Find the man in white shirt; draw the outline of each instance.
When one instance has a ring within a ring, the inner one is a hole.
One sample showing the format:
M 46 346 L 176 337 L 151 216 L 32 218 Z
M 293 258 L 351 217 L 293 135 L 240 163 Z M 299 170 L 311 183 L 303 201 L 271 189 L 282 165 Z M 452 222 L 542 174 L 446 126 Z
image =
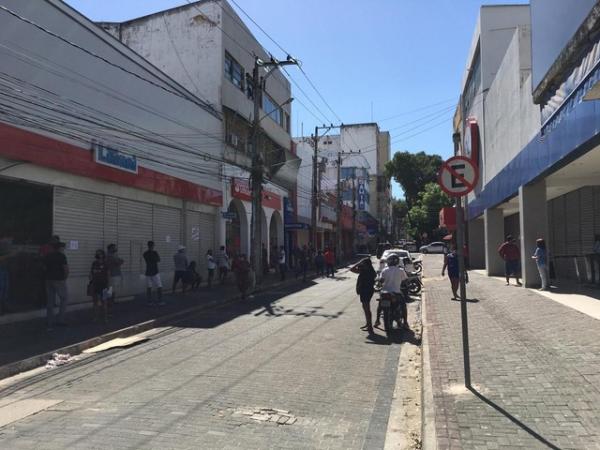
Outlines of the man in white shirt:
M 399 304 L 403 317 L 403 326 L 408 329 L 407 309 L 402 286 L 403 283 L 408 277 L 404 268 L 400 266 L 400 261 L 398 255 L 390 255 L 387 260 L 387 266 L 381 273 L 380 277 L 382 284 L 381 292 L 386 293 L 393 294 Z M 375 326 L 379 326 L 379 320 L 380 312 L 378 307 L 377 319 L 375 325 Z

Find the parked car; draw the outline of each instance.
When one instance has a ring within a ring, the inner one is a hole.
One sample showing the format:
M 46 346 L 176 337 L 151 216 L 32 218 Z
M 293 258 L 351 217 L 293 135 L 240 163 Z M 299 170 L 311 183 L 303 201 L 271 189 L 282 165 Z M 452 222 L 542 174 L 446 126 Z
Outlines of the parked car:
M 400 258 L 400 264 L 404 267 L 407 272 L 415 272 L 416 270 L 413 263 L 413 258 L 409 252 L 405 250 L 401 249 L 390 249 L 385 251 L 380 259 L 380 263 L 378 271 L 381 272 L 387 265 L 387 259 L 390 255 L 395 254 Z
M 420 247 L 420 252 L 425 254 L 432 253 L 440 253 L 444 254 L 448 252 L 448 249 L 445 243 L 441 242 L 433 242 L 431 243 Z

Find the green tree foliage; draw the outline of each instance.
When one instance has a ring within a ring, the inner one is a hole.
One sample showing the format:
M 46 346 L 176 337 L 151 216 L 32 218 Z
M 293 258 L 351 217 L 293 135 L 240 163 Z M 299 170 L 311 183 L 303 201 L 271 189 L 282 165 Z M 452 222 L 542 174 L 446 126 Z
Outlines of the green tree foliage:
M 452 206 L 453 202 L 451 198 L 441 190 L 437 182 L 430 182 L 425 185 L 422 191 L 418 193 L 415 203 L 408 211 L 408 230 L 410 234 L 416 237 L 420 236 L 425 232 L 428 236 L 433 237 L 438 235 L 439 219 L 439 212 L 443 207 Z
M 438 172 L 443 162 L 441 156 L 437 155 L 429 155 L 424 152 L 415 153 L 403 152 L 398 152 L 394 154 L 393 159 L 386 164 L 386 175 L 400 184 L 404 191 L 406 201 L 409 207 L 414 206 L 418 198 L 419 194 L 428 183 L 436 182 Z

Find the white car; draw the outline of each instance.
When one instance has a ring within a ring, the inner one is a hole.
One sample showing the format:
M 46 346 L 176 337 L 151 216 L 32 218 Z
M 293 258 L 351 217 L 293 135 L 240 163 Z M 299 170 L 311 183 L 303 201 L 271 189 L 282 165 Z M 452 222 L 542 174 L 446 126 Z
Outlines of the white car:
M 445 243 L 441 242 L 432 242 L 432 243 L 420 247 L 420 252 L 424 254 L 433 253 L 440 253 L 444 254 L 448 252 L 448 249 Z
M 415 270 L 413 263 L 412 264 L 413 259 L 411 255 L 407 250 L 397 249 L 389 249 L 384 252 L 380 260 L 379 273 L 387 266 L 387 258 L 393 254 L 397 255 L 400 261 L 400 265 L 405 268 L 406 272 L 414 272 Z

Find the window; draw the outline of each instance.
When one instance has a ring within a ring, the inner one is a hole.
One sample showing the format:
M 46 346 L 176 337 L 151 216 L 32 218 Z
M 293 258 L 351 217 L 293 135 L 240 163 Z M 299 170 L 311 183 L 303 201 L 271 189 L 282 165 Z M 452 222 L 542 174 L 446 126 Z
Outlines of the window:
M 253 100 L 254 98 L 254 86 L 252 78 L 250 74 L 246 74 L 246 94 L 248 98 L 249 99 Z
M 227 79 L 239 88 L 243 90 L 244 70 L 242 66 L 228 53 L 226 51 L 225 56 L 224 74 L 226 79 Z
M 274 100 L 270 96 L 265 93 L 263 96 L 263 109 L 268 116 L 279 125 L 282 125 L 282 112 L 280 108 Z

